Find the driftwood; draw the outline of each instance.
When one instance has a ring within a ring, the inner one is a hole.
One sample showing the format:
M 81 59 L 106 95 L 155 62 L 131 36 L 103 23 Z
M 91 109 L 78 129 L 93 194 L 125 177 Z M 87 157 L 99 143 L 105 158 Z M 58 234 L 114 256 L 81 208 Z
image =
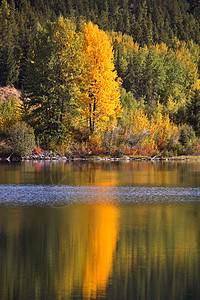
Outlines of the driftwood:
M 10 162 L 11 160 L 12 155 L 13 157 L 14 152 L 12 150 L 12 153 L 5 159 Z
M 152 157 L 151 160 L 152 161 L 154 161 L 155 158 L 159 156 L 160 155 L 156 155 Z

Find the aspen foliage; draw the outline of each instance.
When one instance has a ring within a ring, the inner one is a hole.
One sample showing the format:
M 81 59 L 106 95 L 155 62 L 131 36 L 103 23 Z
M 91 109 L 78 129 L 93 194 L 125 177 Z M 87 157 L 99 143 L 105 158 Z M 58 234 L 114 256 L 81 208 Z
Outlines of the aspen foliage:
M 157 42 L 156 44 L 151 46 L 150 48 L 156 50 L 156 51 L 158 54 L 167 53 L 168 52 L 168 48 L 166 44 L 162 42 L 163 43 L 158 44 Z
M 149 130 L 150 124 L 149 120 L 148 119 L 147 114 L 145 114 L 144 110 L 140 108 L 138 109 L 137 109 L 133 115 L 133 118 L 132 123 L 134 126 L 134 132 L 135 134 L 139 134 L 144 133 Z
M 187 88 L 193 90 L 197 88 L 198 90 L 200 85 L 198 70 L 199 49 L 200 48 L 196 48 L 195 51 L 195 52 L 190 51 L 189 47 L 187 46 L 185 42 L 183 42 L 177 41 L 176 45 L 176 49 L 175 53 L 177 57 L 182 63 L 187 74 L 189 80 L 187 82 Z M 198 60 L 197 58 L 198 56 Z
M 7 133 L 13 125 L 19 121 L 20 121 L 21 116 L 20 113 L 19 104 L 20 106 L 20 101 L 18 98 L 12 97 L 4 101 L 1 98 L 0 101 L 0 131 L 6 132 Z
M 105 129 L 107 123 L 116 124 L 117 118 L 120 117 L 122 109 L 121 108 L 120 99 L 119 78 L 117 77 L 117 73 L 114 69 L 113 56 L 113 52 L 110 40 L 106 33 L 99 29 L 97 25 L 93 25 L 90 21 L 83 29 L 84 38 L 83 51 L 86 63 L 86 75 L 83 79 L 85 90 L 79 99 L 80 104 L 83 109 L 83 116 L 86 120 L 91 133 L 95 132 L 99 130 Z
M 115 32 L 111 31 L 110 33 L 109 31 L 109 36 L 111 39 L 113 45 L 117 44 L 118 48 L 120 46 L 126 52 L 130 51 L 135 51 L 139 52 L 140 47 L 138 43 L 133 41 L 133 38 L 130 36 L 126 34 L 122 34 L 121 32 Z
M 157 109 L 151 119 L 149 119 L 143 108 L 137 108 L 135 112 L 132 115 L 130 126 L 126 130 L 125 135 L 126 139 L 130 139 L 132 135 L 133 142 L 132 149 L 132 154 L 136 149 L 135 154 L 151 155 L 155 153 L 162 152 L 163 150 L 173 146 L 177 141 L 179 137 L 179 128 L 171 122 L 168 114 L 163 114 L 163 106 L 158 103 L 157 105 Z
M 178 136 L 178 134 L 179 130 L 177 126 L 171 122 L 168 114 L 163 115 L 160 109 L 159 111 L 159 105 L 161 109 L 161 107 L 159 103 L 158 105 L 158 109 L 157 113 L 155 113 L 153 118 L 151 119 L 150 130 L 150 135 L 152 136 L 157 149 L 160 151 L 167 147 L 171 139 L 177 136 Z
M 76 106 L 76 101 L 78 97 L 80 97 L 82 86 L 81 82 L 81 77 L 85 77 L 85 61 L 82 50 L 83 43 L 82 34 L 76 32 L 76 24 L 72 20 L 66 19 L 60 16 L 55 24 L 53 31 L 53 42 L 55 46 L 56 52 L 56 63 L 58 63 L 59 71 L 59 82 L 60 80 L 59 88 L 61 95 L 61 99 L 66 98 L 65 103 L 61 103 L 63 108 L 68 101 L 67 109 L 65 109 L 63 116 L 63 118 L 68 124 L 70 119 L 70 126 L 74 127 L 74 123 L 76 123 L 79 118 L 79 112 L 80 108 Z M 62 97 L 62 94 L 66 96 Z
M 60 76 L 63 81 L 63 87 L 74 88 L 74 85 L 80 75 L 84 69 L 84 63 L 83 54 L 81 50 L 82 46 L 82 39 L 81 35 L 76 32 L 76 25 L 70 19 L 64 19 L 61 15 L 53 28 L 53 42 L 57 51 L 56 53 L 57 57 L 57 61 L 59 62 L 60 72 Z

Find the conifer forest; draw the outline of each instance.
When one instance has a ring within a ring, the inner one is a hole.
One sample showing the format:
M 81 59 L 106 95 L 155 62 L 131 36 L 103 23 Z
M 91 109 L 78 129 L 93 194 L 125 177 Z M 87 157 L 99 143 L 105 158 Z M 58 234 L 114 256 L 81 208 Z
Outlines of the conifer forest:
M 127 155 L 151 156 L 160 155 L 166 157 L 185 155 L 199 155 L 200 151 L 200 0 L 194 0 L 35 0 L 0 0 L 0 86 L 14 88 L 20 91 L 20 97 L 10 96 L 5 99 L 0 98 L 0 154 L 9 154 L 10 149 L 20 156 L 26 155 L 34 151 L 38 152 L 42 149 L 50 150 L 61 155 L 74 155 L 82 157 L 94 155 L 122 156 Z

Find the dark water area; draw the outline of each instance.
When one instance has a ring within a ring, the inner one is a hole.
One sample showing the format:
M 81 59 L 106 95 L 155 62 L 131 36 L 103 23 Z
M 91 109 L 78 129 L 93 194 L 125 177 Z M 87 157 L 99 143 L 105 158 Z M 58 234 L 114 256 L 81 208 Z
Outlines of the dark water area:
M 194 300 L 200 299 L 200 162 L 66 162 L 23 162 L 14 164 L 0 163 L 0 299 L 6 300 L 17 299 L 21 300 L 94 299 L 173 300 L 189 299 Z

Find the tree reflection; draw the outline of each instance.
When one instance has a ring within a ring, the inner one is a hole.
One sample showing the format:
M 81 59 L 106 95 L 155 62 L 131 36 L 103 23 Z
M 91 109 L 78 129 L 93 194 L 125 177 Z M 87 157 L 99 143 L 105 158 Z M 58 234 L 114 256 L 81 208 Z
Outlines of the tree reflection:
M 114 201 L 108 203 L 104 200 L 97 197 L 95 204 L 63 207 L 64 208 L 20 208 L 16 209 L 0 208 L 0 251 L 1 255 L 0 266 L 0 299 L 5 300 L 17 299 L 24 300 L 30 299 L 41 300 L 46 299 L 50 300 L 85 299 L 103 298 L 108 299 L 143 299 L 147 300 L 154 299 L 170 300 L 183 299 L 200 300 L 199 284 L 200 274 L 200 232 L 199 221 L 200 215 L 199 204 L 114 206 Z
M 113 256 L 115 251 L 118 233 L 118 209 L 112 205 L 108 206 L 104 205 L 96 205 L 88 209 L 88 221 L 86 233 L 86 249 L 84 257 L 83 278 L 83 298 L 94 299 L 105 294 L 106 288 L 112 269 Z
M 118 235 L 118 223 L 119 215 L 118 208 L 112 204 L 106 204 L 102 198 L 99 202 L 98 198 L 95 204 L 69 208 L 60 210 L 60 230 L 58 231 L 59 245 L 57 260 L 57 265 L 58 267 L 55 273 L 55 289 L 59 299 L 78 293 L 81 293 L 84 299 L 93 299 L 101 297 L 105 294 L 106 288 L 110 277 L 112 273 L 112 269 L 113 257 L 115 252 Z
M 180 205 L 137 205 L 132 209 L 125 207 L 121 212 L 121 222 L 118 251 L 114 264 L 113 283 L 123 282 L 123 285 L 112 285 L 109 290 L 108 294 L 121 299 L 148 299 L 160 299 L 167 300 L 186 299 L 197 300 L 200 296 L 199 284 L 197 282 L 200 277 L 199 240 L 200 236 L 199 225 L 200 210 L 198 205 L 178 204 Z

